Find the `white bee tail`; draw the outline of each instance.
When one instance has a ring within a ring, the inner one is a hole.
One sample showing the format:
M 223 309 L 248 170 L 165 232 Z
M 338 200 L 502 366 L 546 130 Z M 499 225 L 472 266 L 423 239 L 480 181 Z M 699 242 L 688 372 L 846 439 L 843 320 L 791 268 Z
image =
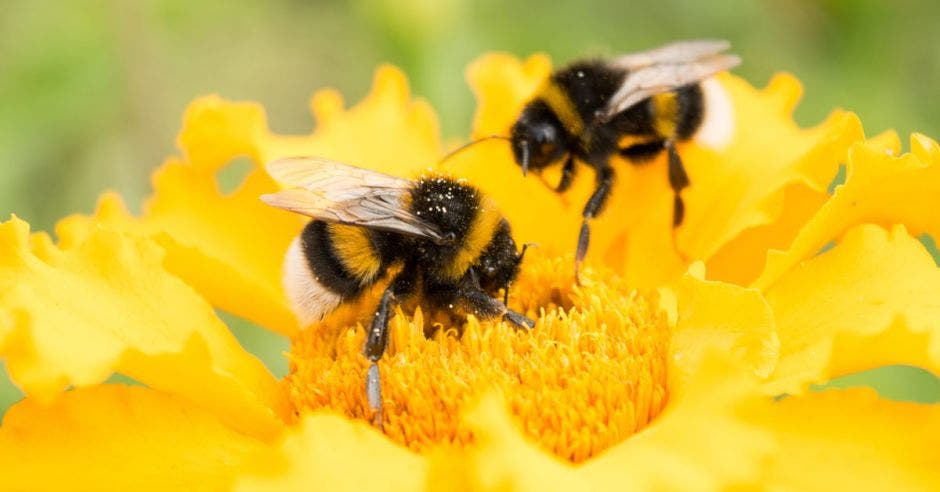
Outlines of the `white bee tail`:
M 299 236 L 292 242 L 285 256 L 283 281 L 286 294 L 299 321 L 304 329 L 319 320 L 337 308 L 342 303 L 342 297 L 319 282 L 310 267 L 301 247 Z

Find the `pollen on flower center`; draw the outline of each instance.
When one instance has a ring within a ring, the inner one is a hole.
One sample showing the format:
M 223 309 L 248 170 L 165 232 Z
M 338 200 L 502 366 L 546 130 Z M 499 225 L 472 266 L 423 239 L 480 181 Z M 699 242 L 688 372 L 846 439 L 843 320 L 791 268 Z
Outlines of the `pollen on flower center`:
M 578 463 L 637 432 L 662 411 L 667 399 L 666 359 L 671 329 L 655 295 L 635 294 L 610 273 L 590 273 L 585 287 L 574 287 L 571 280 L 571 257 L 550 259 L 536 253 L 528 258 L 518 281 L 513 284 L 510 305 L 539 320 L 532 331 L 519 330 L 505 323 L 487 323 L 469 319 L 458 336 L 456 328 L 442 328 L 418 308 L 412 316 L 400 313 L 390 322 L 390 345 L 381 363 L 385 434 L 419 452 L 437 445 L 462 445 L 474 439 L 461 417 L 462 411 L 494 388 L 502 393 L 518 425 L 532 440 L 561 457 Z M 289 396 L 296 412 L 326 408 L 360 420 L 368 417 L 363 385 L 368 362 L 361 354 L 365 330 L 354 322 L 357 308 L 349 307 L 299 335 L 293 342 L 290 356 L 291 372 L 285 381 Z M 443 327 L 452 323 L 445 315 Z M 361 305 L 357 314 L 363 320 Z

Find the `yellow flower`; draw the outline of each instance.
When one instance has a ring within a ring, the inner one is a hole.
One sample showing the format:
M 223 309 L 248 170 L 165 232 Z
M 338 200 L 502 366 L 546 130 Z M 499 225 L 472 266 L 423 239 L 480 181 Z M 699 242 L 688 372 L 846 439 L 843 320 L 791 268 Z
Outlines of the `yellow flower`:
M 462 328 L 417 307 L 398 312 L 391 323 L 391 345 L 382 363 L 385 407 L 385 435 L 364 423 L 362 320 L 370 316 L 375 293 L 300 332 L 279 286 L 282 254 L 304 223 L 297 217 L 262 205 L 257 197 L 276 188 L 259 165 L 278 156 L 320 155 L 402 176 L 414 176 L 441 157 L 436 117 L 428 104 L 411 99 L 402 73 L 384 66 L 366 100 L 347 110 L 335 91 L 319 91 L 310 102 L 318 126 L 311 135 L 272 135 L 258 106 L 206 97 L 190 105 L 179 140 L 183 156 L 168 160 L 153 176 L 154 193 L 137 218 L 114 193 L 104 193 L 94 216 L 69 216 L 56 226 L 57 244 L 15 217 L 0 226 L 0 356 L 27 397 L 8 411 L 0 428 L 0 490 L 72 489 L 305 490 L 315 487 L 348 490 L 713 490 L 740 487 L 794 489 L 937 489 L 940 408 L 880 399 L 869 390 L 806 392 L 812 383 L 884 364 L 912 364 L 940 373 L 940 271 L 915 236 L 940 232 L 940 220 L 933 212 L 940 187 L 940 145 L 921 135 L 911 137 L 911 153 L 901 155 L 898 137 L 889 133 L 864 142 L 856 116 L 838 111 L 814 129 L 799 129 L 789 117 L 801 90 L 793 78 L 783 74 L 759 91 L 731 74 L 717 79 L 734 107 L 734 129 L 726 145 L 686 144 L 683 151 L 693 185 L 685 194 L 688 213 L 677 242 L 688 261 L 674 253 L 669 242 L 670 196 L 662 161 L 638 168 L 624 165 L 607 214 L 598 220 L 583 288 L 572 285 L 571 252 L 587 181 L 560 198 L 536 180 L 523 178 L 503 142 L 482 143 L 448 163 L 449 171 L 470 179 L 496 199 L 520 240 L 540 243 L 513 288 L 510 303 L 539 321 L 531 333 L 470 319 Z M 547 59 L 489 55 L 470 66 L 469 80 L 479 99 L 474 136 L 503 132 L 550 67 Z M 279 382 L 237 342 L 212 309 L 228 311 L 292 338 L 291 375 Z M 215 176 L 231 159 L 245 154 L 259 164 L 232 194 L 220 193 Z M 847 163 L 847 180 L 830 197 L 825 190 L 841 161 Z M 112 373 L 126 374 L 146 387 L 104 383 Z

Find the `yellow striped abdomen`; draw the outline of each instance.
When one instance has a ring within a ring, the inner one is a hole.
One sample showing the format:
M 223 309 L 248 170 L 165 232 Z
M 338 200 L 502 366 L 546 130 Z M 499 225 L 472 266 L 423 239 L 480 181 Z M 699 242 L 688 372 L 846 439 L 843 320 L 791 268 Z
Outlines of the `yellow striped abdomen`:
M 378 274 L 381 268 L 381 260 L 369 237 L 370 231 L 365 228 L 357 226 L 340 224 L 329 224 L 328 228 L 332 241 L 333 248 L 339 260 L 349 273 L 359 279 L 362 284 L 370 284 Z
M 676 92 L 667 92 L 652 96 L 651 99 L 653 111 L 653 126 L 658 135 L 666 139 L 672 139 L 676 134 L 676 130 L 679 107 Z

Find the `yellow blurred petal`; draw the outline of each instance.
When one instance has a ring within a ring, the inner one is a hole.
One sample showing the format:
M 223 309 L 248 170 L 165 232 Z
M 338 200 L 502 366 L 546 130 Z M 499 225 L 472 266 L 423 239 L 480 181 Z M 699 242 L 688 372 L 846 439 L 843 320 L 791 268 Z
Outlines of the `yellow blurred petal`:
M 774 249 L 785 250 L 804 224 L 810 219 L 830 196 L 800 184 L 785 187 L 779 217 L 777 221 L 748 229 L 721 247 L 707 262 L 707 269 L 712 278 L 741 285 L 747 285 L 757 278 L 764 269 L 768 250 Z
M 296 217 L 264 205 L 257 197 L 275 189 L 273 181 L 260 169 L 252 170 L 237 191 L 227 196 L 218 193 L 213 176 L 185 163 L 170 160 L 153 174 L 154 196 L 146 203 L 143 221 L 161 233 L 160 242 L 171 252 L 166 263 L 169 270 L 192 285 L 215 306 L 287 335 L 293 333 L 297 323 L 287 303 L 281 284 L 283 253 L 303 225 Z
M 46 402 L 68 385 L 87 386 L 101 383 L 116 371 L 156 388 L 184 396 L 212 410 L 233 427 L 256 436 L 270 436 L 279 431 L 278 413 L 282 403 L 277 383 L 261 362 L 243 349 L 207 303 L 190 288 L 161 268 L 162 252 L 151 240 L 129 238 L 103 229 L 95 229 L 80 246 L 38 258 L 30 250 L 28 225 L 15 217 L 0 226 L 0 314 L 0 346 L 12 379 L 28 394 Z
M 428 482 L 430 490 L 449 491 L 488 491 L 492 490 L 533 491 L 545 492 L 589 490 L 587 480 L 576 473 L 576 467 L 547 453 L 525 438 L 520 430 L 516 428 L 507 412 L 505 403 L 495 392 L 486 395 L 468 411 L 463 419 L 475 438 L 471 446 L 459 452 L 441 452 L 434 456 Z
M 334 91 L 322 91 L 314 96 L 310 106 L 320 124 L 311 135 L 281 136 L 270 133 L 263 109 L 257 104 L 225 101 L 214 95 L 195 100 L 186 111 L 179 141 L 185 159 L 169 159 L 153 175 L 154 194 L 145 204 L 143 218 L 132 217 L 115 194 L 103 194 L 95 217 L 73 216 L 65 219 L 56 227 L 65 245 L 79 244 L 95 223 L 152 237 L 167 251 L 165 267 L 198 290 L 215 306 L 285 335 L 295 335 L 298 326 L 284 295 L 281 283 L 283 256 L 292 238 L 298 234 L 304 222 L 299 216 L 264 205 L 257 197 L 278 187 L 264 172 L 262 164 L 274 158 L 298 155 L 317 155 L 342 160 L 361 167 L 381 168 L 384 172 L 411 177 L 437 160 L 440 153 L 438 123 L 428 103 L 411 98 L 404 75 L 393 67 L 383 67 L 377 70 L 372 91 L 362 102 L 347 111 Z M 216 173 L 234 158 L 247 155 L 258 164 L 233 193 L 221 194 L 216 181 Z
M 900 154 L 901 146 L 900 138 L 896 131 L 892 130 L 886 130 L 886 131 L 866 139 L 866 144 L 876 149 L 880 149 L 894 155 Z
M 0 489 L 7 491 L 67 490 L 228 490 L 245 461 L 265 448 L 262 443 L 238 433 L 223 425 L 212 415 L 178 398 L 145 388 L 115 385 L 79 389 L 58 395 L 48 406 L 28 398 L 10 408 L 0 428 Z
M 190 198 L 199 200 L 201 191 L 192 191 L 202 184 L 213 186 L 211 176 L 194 176 L 184 168 L 180 177 L 165 184 L 167 192 L 160 200 L 161 214 L 156 213 L 149 219 L 138 219 L 130 214 L 119 195 L 109 192 L 102 194 L 94 216 L 72 215 L 61 220 L 55 227 L 62 248 L 79 246 L 98 224 L 113 229 L 154 238 L 166 252 L 163 265 L 169 271 L 184 279 L 199 292 L 210 298 L 213 305 L 288 336 L 296 332 L 297 323 L 283 296 L 278 278 L 281 270 L 279 255 L 259 248 L 267 244 L 288 243 L 302 224 L 295 218 L 257 207 L 253 195 L 257 190 L 242 193 L 217 203 L 207 199 L 195 205 L 185 202 Z M 231 222 L 231 230 L 221 231 L 224 222 L 213 222 L 213 214 L 222 218 L 235 214 L 248 223 L 265 223 L 268 229 L 265 233 L 268 243 L 245 240 L 246 235 L 255 240 L 258 236 L 236 222 Z M 197 237 L 173 235 L 167 231 L 181 228 L 197 231 Z M 200 227 L 202 220 L 215 224 L 215 233 Z M 176 225 L 173 216 L 189 218 L 193 223 Z M 265 179 L 255 170 L 248 182 Z M 175 209 L 191 207 L 189 214 L 177 214 Z M 167 216 L 167 224 L 160 223 L 159 216 Z M 238 236 L 225 236 L 231 232 Z
M 750 282 L 760 273 L 766 249 L 789 245 L 798 224 L 816 210 L 826 196 L 826 188 L 850 144 L 862 138 L 861 125 L 856 115 L 838 110 L 816 127 L 801 130 L 790 115 L 801 93 L 799 83 L 789 75 L 778 75 L 761 91 L 737 77 L 723 73 L 716 82 L 732 101 L 735 125 L 728 144 L 718 149 L 694 140 L 679 147 L 692 184 L 684 193 L 687 215 L 678 232 L 678 247 L 687 258 L 707 260 L 718 253 L 724 256 L 714 264 L 714 279 Z M 605 213 L 593 222 L 590 257 L 623 271 L 630 284 L 646 289 L 668 284 L 681 277 L 688 264 L 674 251 L 671 236 L 672 199 L 663 156 L 643 167 L 617 161 L 618 178 Z M 504 140 L 481 143 L 453 159 L 448 168 L 476 183 L 494 197 L 513 224 L 521 240 L 537 242 L 551 251 L 565 253 L 574 250 L 583 206 L 594 187 L 592 173 L 582 165 L 571 191 L 560 197 L 533 176 L 524 179 Z M 473 64 L 467 74 L 479 102 L 473 135 L 508 134 L 509 127 L 550 69 L 544 56 L 532 57 L 524 63 L 507 55 L 487 55 Z M 740 264 L 731 257 L 740 245 L 752 248 Z M 788 199 L 802 202 L 796 210 L 784 208 Z M 741 241 L 734 247 L 727 246 L 743 234 Z M 548 171 L 550 183 L 558 178 Z
M 475 439 L 467 447 L 438 449 L 425 458 L 392 445 L 367 425 L 325 416 L 307 417 L 301 431 L 286 440 L 279 455 L 256 462 L 254 475 L 243 479 L 238 490 L 305 490 L 324 483 L 340 490 L 428 490 L 600 491 L 643 490 L 709 491 L 765 487 L 801 490 L 867 489 L 880 490 L 935 489 L 936 447 L 939 434 L 937 407 L 878 400 L 873 394 L 857 391 L 829 392 L 802 397 L 789 397 L 778 403 L 759 396 L 754 379 L 723 354 L 712 352 L 704 357 L 687 391 L 643 431 L 578 467 L 544 452 L 516 427 L 503 400 L 489 393 L 463 417 Z
M 229 195 L 219 193 L 214 173 L 171 159 L 153 174 L 155 194 L 146 204 L 144 216 L 139 218 L 130 214 L 118 195 L 107 192 L 100 197 L 95 216 L 72 215 L 61 220 L 55 228 L 64 248 L 76 247 L 100 224 L 112 229 L 152 238 L 167 252 L 163 267 L 188 283 L 215 306 L 283 334 L 290 335 L 297 331 L 297 321 L 289 307 L 281 286 L 283 253 L 304 224 L 299 218 L 261 203 L 258 196 L 276 189 L 274 182 L 260 169 L 252 170 L 238 189 Z
M 249 473 L 240 480 L 234 490 L 241 492 L 268 491 L 306 491 L 323 488 L 333 491 L 393 491 L 424 490 L 427 477 L 427 459 L 394 444 L 365 423 L 351 421 L 332 415 L 313 415 L 306 418 L 283 440 L 277 453 L 260 457 L 254 461 Z
M 792 121 L 791 112 L 801 92 L 798 82 L 789 75 L 777 75 L 764 90 L 756 90 L 741 78 L 725 75 L 718 78 L 734 105 L 735 131 L 728 146 L 718 149 L 694 142 L 680 148 L 692 185 L 683 194 L 687 211 L 685 221 L 678 231 L 678 248 L 692 259 L 709 259 L 724 246 L 749 229 L 763 227 L 779 233 L 775 223 L 789 220 L 784 208 L 787 189 L 794 189 L 797 196 L 804 195 L 808 203 L 819 203 L 829 181 L 835 174 L 849 144 L 862 137 L 861 125 L 854 114 L 836 111 L 819 125 L 809 129 L 801 129 Z M 630 167 L 627 189 L 621 192 L 622 201 L 612 201 L 611 210 L 637 210 L 637 228 L 627 232 L 630 255 L 626 268 L 627 275 L 636 277 L 638 285 L 652 285 L 667 282 L 679 272 L 658 268 L 657 262 L 650 262 L 648 258 L 674 257 L 669 232 L 672 204 L 662 158 L 654 166 Z M 756 270 L 739 272 L 730 265 L 711 274 L 715 280 L 730 280 L 756 275 Z M 759 237 L 747 246 L 762 248 L 771 247 L 775 239 Z M 635 196 L 650 196 L 649 201 L 637 203 Z M 680 268 L 683 263 L 673 260 L 672 264 Z M 783 233 L 793 229 L 783 225 Z
M 800 231 L 786 252 L 772 251 L 768 254 L 766 269 L 753 285 L 763 290 L 768 289 L 791 268 L 802 260 L 813 256 L 831 240 L 837 239 L 849 229 L 857 224 L 872 223 L 888 227 L 898 223 L 906 225 L 913 234 L 929 233 L 934 234 L 940 233 L 940 214 L 936 213 L 936 200 L 940 193 L 940 151 L 936 142 L 924 136 L 915 134 L 911 138 L 912 152 L 895 158 L 896 150 L 889 134 L 877 141 L 857 144 L 852 147 L 848 155 L 846 183 L 837 188 L 832 197 Z
M 917 240 L 909 235 L 903 226 L 897 226 L 889 232 L 875 225 L 864 225 L 849 230 L 838 245 L 828 252 L 802 262 L 777 280 L 764 294 L 774 313 L 781 342 L 780 361 L 772 377 L 771 388 L 780 392 L 799 392 L 809 383 L 819 382 L 847 373 L 888 364 L 920 365 L 940 375 L 940 271 L 929 254 Z
M 689 226 L 683 226 L 679 243 L 688 238 L 682 249 L 695 257 L 706 257 L 745 228 L 772 222 L 779 215 L 783 189 L 787 184 L 800 183 L 822 194 L 835 175 L 849 145 L 863 137 L 861 123 L 854 114 L 836 110 L 817 126 L 803 130 L 792 121 L 792 112 L 802 92 L 799 82 L 789 74 L 777 74 L 763 90 L 756 90 L 742 79 L 729 75 L 719 78 L 734 103 L 736 127 L 730 145 L 714 154 L 704 145 L 691 145 L 685 161 L 711 160 L 711 165 L 701 164 L 699 173 L 691 172 L 692 183 L 687 196 L 690 206 Z M 690 207 L 697 197 L 701 197 L 702 207 Z
M 704 357 L 685 393 L 671 404 L 664 413 L 641 433 L 586 464 L 580 471 L 597 490 L 651 490 L 706 491 L 731 490 L 737 487 L 757 487 L 765 470 L 765 464 L 776 448 L 773 438 L 766 430 L 747 421 L 742 417 L 761 401 L 756 395 L 756 385 L 749 369 L 740 367 L 737 361 L 717 352 L 711 352 Z
M 765 485 L 772 489 L 816 491 L 848 490 L 859 491 L 909 490 L 940 490 L 940 452 L 940 405 L 925 405 L 879 399 L 871 389 L 829 390 L 785 399 L 775 403 L 765 403 L 749 420 L 773 432 L 780 446 L 779 450 L 771 464 Z
M 202 171 L 206 174 L 211 174 L 225 166 L 231 159 L 243 155 L 258 161 L 259 155 L 257 142 L 265 138 L 268 132 L 265 111 L 257 102 L 228 102 L 216 95 L 210 95 L 195 100 L 187 107 L 183 117 L 183 128 L 176 141 L 183 154 L 183 159 L 194 168 Z
M 681 279 L 677 287 L 678 321 L 670 352 L 670 393 L 680 393 L 688 389 L 689 381 L 693 380 L 702 363 L 704 355 L 717 349 L 742 364 L 758 376 L 765 377 L 772 372 L 778 360 L 780 344 L 775 327 L 773 312 L 759 291 L 717 281 L 705 281 L 694 266 L 692 271 Z
M 318 91 L 311 99 L 311 109 L 318 123 L 313 135 L 301 137 L 273 135 L 261 144 L 261 157 L 266 161 L 281 157 L 301 155 L 323 156 L 360 167 L 368 168 L 399 176 L 410 177 L 435 164 L 441 153 L 439 126 L 434 109 L 425 101 L 411 96 L 406 76 L 397 68 L 387 65 L 377 68 L 370 93 L 359 103 L 347 110 L 343 109 L 342 98 L 333 90 Z
M 474 444 L 463 453 L 439 454 L 433 459 L 429 483 L 434 490 L 507 490 L 540 492 L 553 491 L 690 490 L 697 491 L 726 490 L 735 486 L 756 484 L 763 470 L 763 464 L 775 447 L 768 433 L 742 420 L 739 414 L 754 404 L 754 383 L 731 366 L 714 357 L 707 357 L 688 393 L 640 433 L 580 466 L 574 466 L 549 455 L 524 438 L 522 431 L 514 426 L 501 400 L 491 395 L 469 412 L 466 417 L 475 437 Z
M 904 316 L 897 316 L 885 329 L 875 334 L 848 331 L 838 333 L 833 337 L 831 353 L 825 373 L 834 376 L 851 374 L 875 368 L 902 363 L 914 366 L 932 369 L 935 375 L 940 374 L 938 370 L 940 355 L 940 337 L 935 330 L 925 331 L 911 325 Z

